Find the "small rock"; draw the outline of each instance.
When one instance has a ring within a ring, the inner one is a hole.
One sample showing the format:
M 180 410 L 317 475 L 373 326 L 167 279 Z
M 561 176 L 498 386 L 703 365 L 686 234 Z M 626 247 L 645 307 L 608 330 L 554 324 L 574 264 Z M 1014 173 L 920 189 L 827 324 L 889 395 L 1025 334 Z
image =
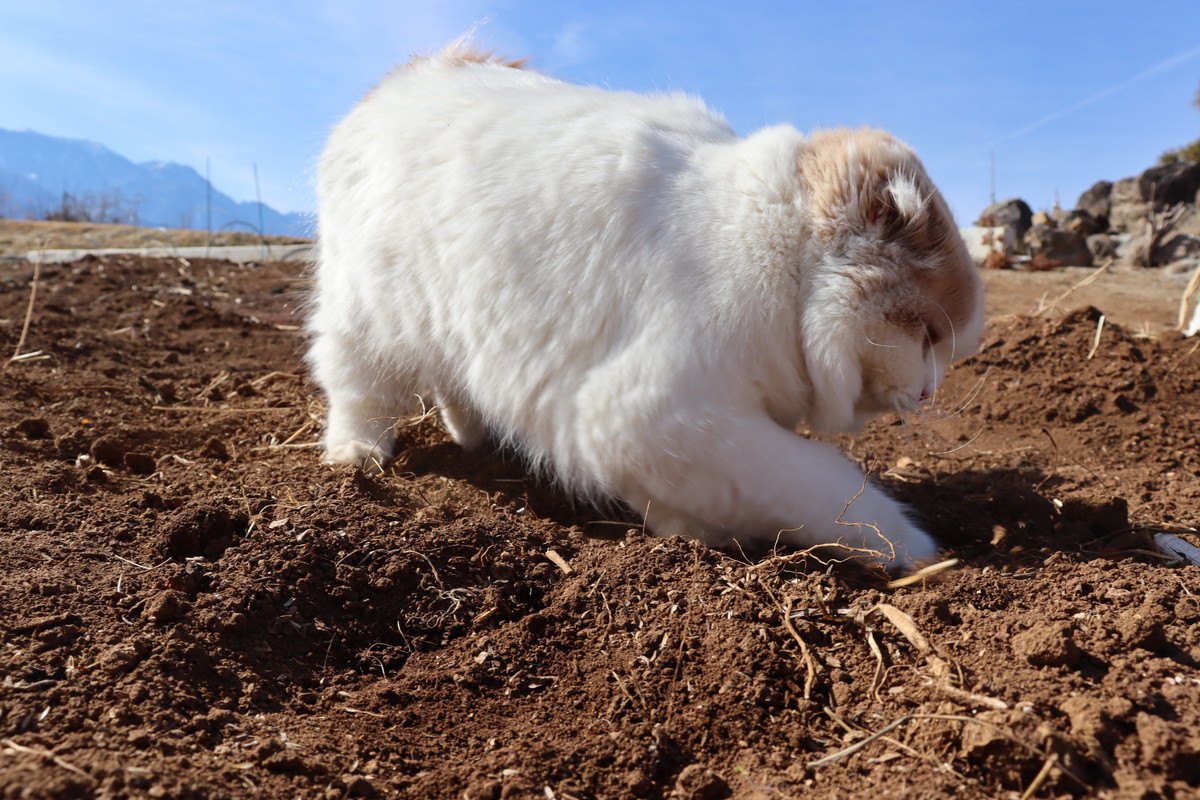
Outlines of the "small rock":
M 1059 622 L 1048 622 L 1034 627 L 1014 636 L 1011 642 L 1013 653 L 1035 666 L 1070 666 L 1080 663 L 1081 653 L 1073 640 L 1074 630 L 1070 624 Z
M 693 764 L 684 768 L 677 777 L 672 797 L 681 800 L 716 800 L 727 796 L 729 788 L 725 780 L 718 774 L 702 764 Z

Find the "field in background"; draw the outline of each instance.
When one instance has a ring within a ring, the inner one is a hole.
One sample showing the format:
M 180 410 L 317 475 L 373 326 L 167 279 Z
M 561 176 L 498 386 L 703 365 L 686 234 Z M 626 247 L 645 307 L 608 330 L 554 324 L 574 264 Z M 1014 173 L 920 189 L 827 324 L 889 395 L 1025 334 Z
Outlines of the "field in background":
M 95 223 L 22 220 L 0 218 L 0 258 L 23 257 L 26 252 L 36 250 L 40 247 L 47 249 L 72 249 L 133 248 L 169 246 L 240 245 L 258 244 L 263 239 L 258 234 L 245 231 L 225 231 L 213 232 L 210 237 L 204 230 L 153 228 Z M 308 240 L 294 237 L 266 236 L 266 242 L 274 244 L 302 243 Z

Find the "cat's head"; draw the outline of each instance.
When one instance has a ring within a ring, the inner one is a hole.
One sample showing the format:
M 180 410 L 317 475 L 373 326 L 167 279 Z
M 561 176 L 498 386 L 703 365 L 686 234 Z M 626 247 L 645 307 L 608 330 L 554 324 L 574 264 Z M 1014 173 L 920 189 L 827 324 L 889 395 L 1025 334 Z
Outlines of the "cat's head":
M 817 264 L 802 321 L 806 364 L 815 394 L 811 405 L 810 424 L 824 432 L 856 430 L 869 418 L 887 410 L 912 410 L 933 395 L 951 361 L 976 352 L 983 323 L 983 285 L 948 208 L 914 153 L 905 144 L 879 131 L 866 129 L 818 132 L 808 139 L 798 155 L 803 200 L 812 235 L 810 256 Z

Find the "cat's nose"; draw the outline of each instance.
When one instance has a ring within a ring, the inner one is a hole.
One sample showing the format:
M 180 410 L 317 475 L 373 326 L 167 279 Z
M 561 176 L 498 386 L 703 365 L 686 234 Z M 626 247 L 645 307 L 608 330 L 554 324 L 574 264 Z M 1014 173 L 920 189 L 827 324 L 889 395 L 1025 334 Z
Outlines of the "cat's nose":
M 928 386 L 922 389 L 919 400 L 923 402 L 929 400 L 932 395 L 932 391 Z

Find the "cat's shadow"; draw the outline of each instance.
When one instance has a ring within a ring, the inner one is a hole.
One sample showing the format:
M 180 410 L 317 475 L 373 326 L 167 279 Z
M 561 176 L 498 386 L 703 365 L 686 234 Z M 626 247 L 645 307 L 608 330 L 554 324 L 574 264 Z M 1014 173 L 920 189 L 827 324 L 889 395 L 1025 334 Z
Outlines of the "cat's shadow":
M 963 471 L 901 480 L 885 477 L 881 482 L 891 494 L 909 506 L 946 552 L 972 563 L 999 564 L 1026 561 L 1032 556 L 1058 550 L 1100 555 L 1130 529 L 1127 504 L 1122 497 L 1093 503 L 1075 499 L 1055 500 L 1056 479 L 1035 467 Z M 551 482 L 529 472 L 517 451 L 490 443 L 468 452 L 449 440 L 439 427 L 429 424 L 403 441 L 403 454 L 395 470 L 420 476 L 433 474 L 465 482 L 492 496 L 496 502 L 527 508 L 532 514 L 567 527 L 578 526 L 588 537 L 621 538 L 629 528 L 641 528 L 641 515 L 615 502 L 600 507 L 574 498 Z M 767 547 L 742 546 L 731 549 L 736 556 L 757 559 L 780 551 Z M 853 520 L 852 509 L 845 518 Z
M 527 463 L 516 450 L 490 441 L 471 451 L 466 451 L 449 439 L 439 429 L 424 431 L 401 444 L 403 453 L 391 469 L 420 476 L 432 474 L 469 484 L 492 497 L 494 502 L 525 509 L 537 517 L 551 520 L 565 527 L 579 527 L 586 535 L 601 538 L 621 538 L 628 529 L 642 526 L 641 518 L 618 502 L 596 504 L 575 498 L 548 480 L 529 471 Z
M 941 546 L 968 561 L 989 563 L 1026 560 L 1030 554 L 1052 551 L 1074 551 L 1099 556 L 1104 543 L 1112 543 L 1131 530 L 1127 502 L 1120 496 L 1094 502 L 1078 499 L 1057 499 L 1055 489 L 1061 485 L 1058 479 L 1034 467 L 967 470 L 900 481 L 884 479 L 883 483 L 895 497 L 910 506 Z

